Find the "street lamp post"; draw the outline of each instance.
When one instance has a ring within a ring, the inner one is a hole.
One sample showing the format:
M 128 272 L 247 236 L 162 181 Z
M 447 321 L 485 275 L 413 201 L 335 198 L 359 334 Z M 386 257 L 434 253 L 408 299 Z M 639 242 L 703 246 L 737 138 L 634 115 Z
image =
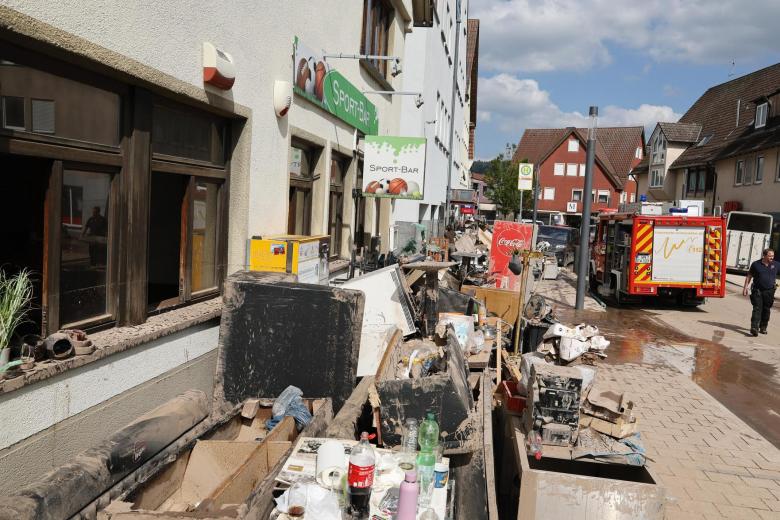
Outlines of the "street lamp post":
M 591 106 L 589 110 L 590 124 L 589 122 L 586 159 L 585 182 L 583 196 L 583 207 L 580 234 L 580 240 L 577 277 L 577 288 L 575 309 L 581 311 L 584 307 L 584 302 L 586 287 L 586 280 L 589 275 L 588 271 L 590 243 L 590 226 L 592 195 L 593 170 L 595 155 L 598 106 Z

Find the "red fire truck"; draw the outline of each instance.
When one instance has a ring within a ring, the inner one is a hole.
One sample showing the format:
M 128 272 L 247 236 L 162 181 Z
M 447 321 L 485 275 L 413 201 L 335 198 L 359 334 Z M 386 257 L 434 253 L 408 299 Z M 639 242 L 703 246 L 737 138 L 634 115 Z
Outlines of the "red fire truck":
M 618 304 L 644 296 L 674 298 L 682 305 L 699 305 L 708 297 L 724 297 L 726 268 L 725 263 L 725 217 L 669 215 L 644 215 L 637 213 L 600 214 L 591 253 L 589 278 L 591 291 L 603 296 L 612 297 Z

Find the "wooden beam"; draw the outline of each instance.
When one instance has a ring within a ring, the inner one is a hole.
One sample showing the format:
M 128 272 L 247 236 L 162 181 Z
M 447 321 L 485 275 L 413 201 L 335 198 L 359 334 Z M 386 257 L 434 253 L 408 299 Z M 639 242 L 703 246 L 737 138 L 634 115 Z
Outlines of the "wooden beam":
M 149 212 L 151 185 L 151 159 L 152 94 L 145 90 L 136 88 L 134 92 L 135 96 L 132 113 L 132 127 L 129 132 L 125 165 L 122 176 L 125 211 L 122 220 L 125 242 L 128 246 L 124 252 L 124 284 L 122 293 L 123 309 L 119 321 L 121 325 L 139 324 L 145 321 L 147 313 L 147 269 Z

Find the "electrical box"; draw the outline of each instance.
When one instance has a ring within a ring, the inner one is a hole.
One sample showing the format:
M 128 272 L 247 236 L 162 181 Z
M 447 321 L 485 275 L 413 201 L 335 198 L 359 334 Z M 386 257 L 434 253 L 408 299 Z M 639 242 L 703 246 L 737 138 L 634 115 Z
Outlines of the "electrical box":
M 296 275 L 299 283 L 327 284 L 329 275 L 329 235 L 306 236 L 302 235 L 278 235 L 280 236 L 258 237 L 252 238 L 250 242 L 249 268 L 253 271 L 287 273 Z

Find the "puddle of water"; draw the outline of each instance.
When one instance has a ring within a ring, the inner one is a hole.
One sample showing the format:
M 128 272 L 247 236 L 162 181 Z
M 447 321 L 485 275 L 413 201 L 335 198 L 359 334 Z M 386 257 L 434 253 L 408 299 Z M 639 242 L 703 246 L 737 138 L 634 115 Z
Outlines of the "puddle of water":
M 577 311 L 565 308 L 558 308 L 557 313 L 561 322 L 570 324 L 585 323 L 596 325 L 612 343 L 606 352 L 608 357 L 604 362 L 612 364 L 635 363 L 672 366 L 688 376 L 733 413 L 742 419 L 777 447 L 780 447 L 780 415 L 774 410 L 780 410 L 780 389 L 775 368 L 768 364 L 753 360 L 722 345 L 724 335 L 722 330 L 714 330 L 712 340 L 691 337 L 680 331 L 661 322 L 653 310 L 625 308 L 617 309 L 608 307 L 606 312 L 588 311 Z M 692 317 L 700 311 L 691 310 Z

